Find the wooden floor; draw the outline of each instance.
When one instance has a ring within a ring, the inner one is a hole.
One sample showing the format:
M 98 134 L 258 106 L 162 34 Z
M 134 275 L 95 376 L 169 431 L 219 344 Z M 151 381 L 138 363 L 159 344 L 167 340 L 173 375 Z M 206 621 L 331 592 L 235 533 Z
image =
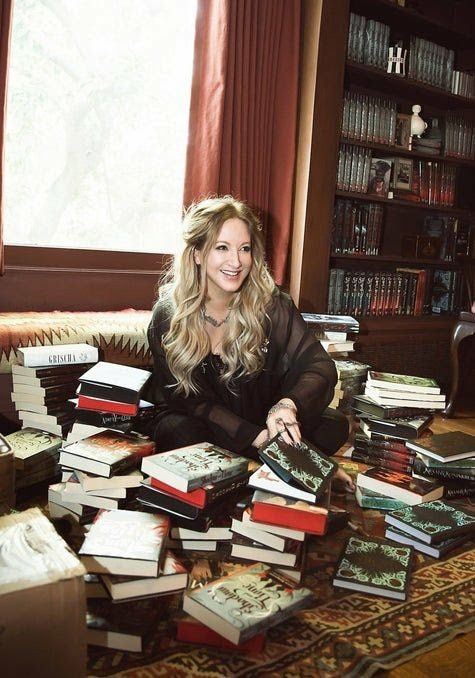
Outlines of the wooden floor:
M 407 662 L 392 670 L 377 672 L 376 677 L 395 678 L 467 678 L 475 675 L 475 632 L 458 637 L 434 650 Z M 454 418 L 450 419 L 443 419 L 440 415 L 436 416 L 431 426 L 434 433 L 441 433 L 458 430 L 475 435 L 475 400 L 470 402 L 466 401 L 461 405 Z

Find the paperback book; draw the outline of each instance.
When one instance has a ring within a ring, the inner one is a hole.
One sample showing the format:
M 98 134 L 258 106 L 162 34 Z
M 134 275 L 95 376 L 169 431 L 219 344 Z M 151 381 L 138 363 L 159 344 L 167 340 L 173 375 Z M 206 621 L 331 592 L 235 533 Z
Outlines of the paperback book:
M 377 419 L 376 418 L 368 419 L 360 423 L 361 428 L 365 433 L 372 432 L 381 433 L 408 440 L 418 438 L 421 434 L 431 423 L 433 419 L 433 414 L 426 414 L 422 416 L 403 418 L 395 418 L 391 420 Z
M 248 459 L 212 444 L 204 442 L 203 443 L 165 452 L 148 457 L 142 461 L 142 471 L 146 474 L 168 484 L 184 492 L 188 492 L 207 483 L 219 481 L 244 473 L 248 467 Z
M 411 546 L 402 545 L 396 546 L 384 540 L 351 536 L 346 543 L 334 574 L 333 581 L 334 586 L 405 601 L 407 597 L 410 578 L 413 550 Z
M 303 440 L 299 443 L 291 445 L 286 443 L 278 434 L 268 443 L 259 448 L 258 453 L 261 459 L 286 483 L 293 483 L 318 497 L 322 495 L 328 487 L 334 474 L 337 470 L 337 464 L 332 460 L 326 457 L 308 442 Z
M 365 395 L 355 395 L 353 398 L 353 407 L 356 412 L 363 415 L 367 414 L 380 420 L 388 421 L 412 416 L 419 417 L 421 413 L 420 408 L 413 408 L 397 406 L 380 405 Z
M 248 567 L 233 575 L 223 577 L 200 588 L 184 593 L 183 610 L 188 613 L 236 645 L 247 640 L 258 633 L 280 622 L 311 601 L 314 596 L 311 591 L 303 587 L 294 586 L 290 581 L 278 575 L 269 566 L 259 563 Z
M 408 507 L 394 511 L 385 516 L 386 523 L 395 527 L 423 542 L 433 544 L 464 534 L 475 535 L 475 515 L 464 510 L 460 506 L 451 505 L 444 501 L 433 501 L 416 506 Z
M 367 383 L 365 390 L 365 394 L 378 403 L 383 405 L 409 407 L 432 410 L 441 409 L 445 409 L 445 396 L 441 395 L 436 395 L 417 393 L 412 393 L 400 391 L 391 391 L 384 389 L 379 389 L 371 386 Z
M 292 541 L 288 541 L 287 550 L 282 551 L 266 546 L 261 543 L 255 543 L 250 539 L 236 533 L 233 536 L 231 544 L 231 557 L 270 564 L 282 567 L 296 567 L 300 558 L 300 554 L 302 547 L 302 542 Z

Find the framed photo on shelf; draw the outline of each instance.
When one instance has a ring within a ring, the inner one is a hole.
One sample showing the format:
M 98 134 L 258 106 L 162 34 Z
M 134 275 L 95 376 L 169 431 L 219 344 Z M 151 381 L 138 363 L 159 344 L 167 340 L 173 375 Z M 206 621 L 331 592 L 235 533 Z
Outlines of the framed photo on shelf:
M 390 185 L 391 172 L 393 164 L 393 160 L 388 158 L 377 158 L 373 157 L 371 161 L 371 165 L 369 177 L 368 190 L 368 194 L 384 197 L 388 196 Z
M 411 192 L 412 183 L 413 165 L 412 159 L 404 158 L 395 158 L 394 163 L 394 179 L 393 177 L 394 190 L 401 191 Z
M 402 148 L 406 149 L 410 149 L 411 145 L 411 115 L 401 113 L 397 113 L 396 120 L 396 124 L 395 145 Z

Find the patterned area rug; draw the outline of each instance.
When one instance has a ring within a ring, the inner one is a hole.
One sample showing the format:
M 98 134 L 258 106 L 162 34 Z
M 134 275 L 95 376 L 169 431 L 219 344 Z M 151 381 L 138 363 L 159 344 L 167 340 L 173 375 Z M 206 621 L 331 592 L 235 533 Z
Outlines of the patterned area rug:
M 151 678 L 166 676 L 219 678 L 235 676 L 250 678 L 265 676 L 269 678 L 295 677 L 322 678 L 341 676 L 355 677 L 370 676 L 381 668 L 392 668 L 416 655 L 434 648 L 460 634 L 475 629 L 475 550 L 468 544 L 448 558 L 439 561 L 417 554 L 408 601 L 402 603 L 379 597 L 334 590 L 330 583 L 335 563 L 343 543 L 352 529 L 362 534 L 381 534 L 383 529 L 382 515 L 375 511 L 363 511 L 351 505 L 351 527 L 322 538 L 311 538 L 305 583 L 316 593 L 317 604 L 268 631 L 265 651 L 257 655 L 247 655 L 239 651 L 224 651 L 176 642 L 174 635 L 173 619 L 181 605 L 181 595 L 162 599 L 164 617 L 142 654 L 125 653 L 90 647 L 89 674 L 95 676 L 116 675 L 122 678 Z

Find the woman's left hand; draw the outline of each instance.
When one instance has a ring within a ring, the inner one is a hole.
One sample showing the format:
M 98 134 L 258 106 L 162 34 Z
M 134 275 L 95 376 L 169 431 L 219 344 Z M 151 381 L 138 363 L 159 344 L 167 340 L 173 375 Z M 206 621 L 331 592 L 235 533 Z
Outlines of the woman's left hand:
M 300 425 L 297 419 L 297 409 L 294 402 L 288 398 L 283 398 L 270 408 L 266 421 L 269 438 L 273 438 L 275 435 L 280 434 L 284 441 L 288 444 L 300 443 L 301 439 Z
M 340 466 L 334 476 L 334 479 L 344 484 L 345 488 L 349 491 L 355 491 L 356 487 L 354 482 L 350 475 L 346 473 Z

